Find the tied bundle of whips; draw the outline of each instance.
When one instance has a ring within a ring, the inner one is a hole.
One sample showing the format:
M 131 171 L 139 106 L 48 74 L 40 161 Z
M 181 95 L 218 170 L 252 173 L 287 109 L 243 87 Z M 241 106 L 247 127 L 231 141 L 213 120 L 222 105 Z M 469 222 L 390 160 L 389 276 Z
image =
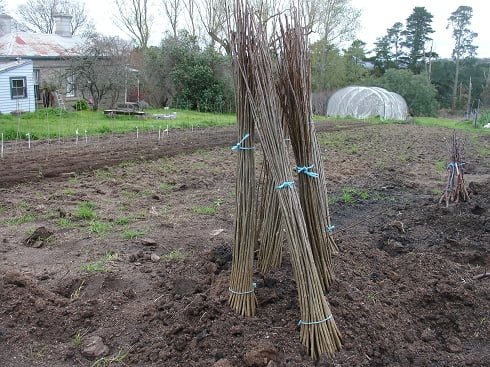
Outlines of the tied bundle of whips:
M 249 37 L 245 33 L 248 27 L 244 24 L 236 29 L 237 31 L 234 36 L 235 40 L 232 44 L 237 48 L 233 50 L 234 57 L 234 79 L 235 83 L 238 129 L 238 142 L 231 148 L 237 153 L 236 186 L 236 201 L 235 234 L 234 240 L 232 266 L 230 278 L 229 297 L 229 303 L 232 309 L 244 316 L 255 316 L 256 304 L 256 297 L 254 293 L 253 274 L 253 257 L 256 234 L 255 226 L 256 204 L 255 164 L 254 149 L 254 124 L 250 106 L 247 95 L 247 86 L 251 82 L 243 78 L 249 78 L 250 71 L 240 72 L 239 67 L 249 71 L 251 66 L 246 50 Z
M 242 1 L 236 0 L 235 14 L 237 30 L 233 50 L 233 56 L 236 67 L 242 75 L 242 79 L 247 83 L 247 95 L 265 159 L 269 164 L 271 175 L 279 201 L 290 249 L 293 270 L 297 285 L 301 319 L 300 324 L 300 339 L 314 359 L 324 352 L 331 355 L 341 347 L 340 335 L 323 292 L 322 284 L 315 265 L 300 200 L 294 182 L 284 139 L 281 121 L 281 107 L 274 79 L 275 70 L 265 32 L 259 19 L 254 16 L 249 6 Z M 247 54 L 246 64 L 239 53 Z
M 450 160 L 447 166 L 447 182 L 445 190 L 440 199 L 440 204 L 444 201 L 447 207 L 450 202 L 469 201 L 469 195 L 464 183 L 464 145 L 462 140 L 456 136 L 456 132 L 453 132 L 452 138 L 447 144 L 448 152 L 450 156 Z
M 281 99 L 284 122 L 288 129 L 292 147 L 296 160 L 301 204 L 304 212 L 309 238 L 312 248 L 314 260 L 325 292 L 333 282 L 332 254 L 336 249 L 336 245 L 329 231 L 330 223 L 328 212 L 328 202 L 325 177 L 314 125 L 312 121 L 311 108 L 310 69 L 308 42 L 305 29 L 301 25 L 300 15 L 296 12 L 292 13 L 291 24 L 287 18 L 285 23 L 280 25 L 281 35 L 278 40 L 278 62 L 279 68 L 277 86 Z
M 260 219 L 258 227 L 259 232 L 258 237 L 260 244 L 258 256 L 258 265 L 261 272 L 265 274 L 280 266 L 282 259 L 284 236 L 284 228 L 280 206 L 279 199 L 275 191 L 275 187 L 267 161 L 265 160 L 263 166 L 263 170 L 259 186 L 259 190 L 263 194 L 260 196 L 259 207 Z M 287 127 L 282 120 L 283 124 L 284 139 L 288 142 L 287 133 Z
M 264 163 L 263 175 L 261 179 L 260 186 L 262 193 L 260 203 L 260 220 L 258 223 L 260 246 L 258 256 L 258 267 L 263 274 L 270 272 L 271 270 L 280 266 L 282 258 L 282 249 L 284 237 L 282 218 L 278 196 L 275 192 L 275 187 L 266 161 Z

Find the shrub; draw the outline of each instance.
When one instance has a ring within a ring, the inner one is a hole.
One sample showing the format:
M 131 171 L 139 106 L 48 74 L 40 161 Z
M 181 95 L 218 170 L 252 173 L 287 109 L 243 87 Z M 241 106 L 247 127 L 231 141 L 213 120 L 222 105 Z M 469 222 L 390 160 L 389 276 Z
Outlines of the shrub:
M 169 73 L 171 79 L 175 89 L 174 99 L 172 105 L 177 108 L 195 110 L 202 112 L 222 112 L 233 102 L 233 93 L 230 70 L 229 60 L 225 57 L 217 52 L 211 47 L 205 48 L 201 48 L 196 38 L 183 31 L 169 49 L 169 53 L 168 57 L 172 60 L 172 68 Z
M 420 74 L 416 75 L 408 70 L 403 70 L 389 69 L 382 77 L 369 81 L 370 85 L 381 87 L 393 92 L 397 93 L 404 97 L 407 103 L 411 115 L 416 116 L 437 116 L 438 104 L 436 99 L 437 91 L 435 87 L 429 81 L 426 74 Z
M 79 99 L 81 100 L 77 100 L 73 106 L 74 109 L 78 111 L 85 111 L 89 109 L 89 105 L 87 101 L 83 99 Z

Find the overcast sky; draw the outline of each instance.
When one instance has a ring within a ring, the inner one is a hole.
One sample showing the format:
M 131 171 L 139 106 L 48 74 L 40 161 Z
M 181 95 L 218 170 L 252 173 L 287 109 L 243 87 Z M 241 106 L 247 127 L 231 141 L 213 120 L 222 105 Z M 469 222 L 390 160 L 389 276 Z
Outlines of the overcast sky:
M 489 23 L 490 9 L 490 0 L 484 0 L 352 0 L 353 5 L 362 10 L 361 21 L 361 28 L 358 33 L 358 38 L 368 43 L 368 49 L 372 49 L 376 38 L 386 35 L 386 30 L 396 22 L 400 22 L 405 25 L 406 20 L 410 15 L 415 6 L 424 6 L 434 16 L 432 26 L 435 32 L 431 35 L 434 40 L 434 50 L 442 57 L 450 57 L 453 48 L 452 31 L 446 28 L 448 19 L 452 12 L 462 5 L 471 6 L 474 14 L 470 28 L 479 34 L 474 43 L 478 46 L 478 57 L 485 57 L 490 58 L 490 27 Z M 111 22 L 111 15 L 115 12 L 114 0 L 80 0 L 85 2 L 90 16 L 94 21 L 98 32 L 108 35 L 117 35 L 126 38 L 122 32 Z M 154 13 L 155 23 L 150 44 L 158 44 L 162 38 L 165 28 L 163 22 L 165 18 L 160 6 L 159 11 Z M 7 10 L 12 13 L 18 4 L 26 0 L 6 0 Z M 153 0 L 154 4 L 159 4 L 161 0 Z

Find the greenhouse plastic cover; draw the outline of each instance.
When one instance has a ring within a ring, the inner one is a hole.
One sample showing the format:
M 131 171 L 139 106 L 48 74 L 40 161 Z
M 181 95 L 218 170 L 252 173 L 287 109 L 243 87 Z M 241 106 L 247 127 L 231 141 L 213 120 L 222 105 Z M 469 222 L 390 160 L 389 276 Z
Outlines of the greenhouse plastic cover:
M 348 116 L 361 119 L 378 116 L 384 119 L 406 120 L 408 113 L 408 107 L 403 97 L 396 93 L 390 92 L 382 88 L 376 87 L 368 87 L 352 86 L 338 90 L 329 98 L 327 108 L 327 116 L 347 117 Z

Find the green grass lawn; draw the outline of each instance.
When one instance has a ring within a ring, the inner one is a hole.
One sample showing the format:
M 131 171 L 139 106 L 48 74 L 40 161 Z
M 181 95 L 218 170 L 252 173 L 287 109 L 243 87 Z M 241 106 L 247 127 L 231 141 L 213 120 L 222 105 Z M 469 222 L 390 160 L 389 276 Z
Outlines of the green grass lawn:
M 486 132 L 490 132 L 490 130 L 478 127 L 479 128 L 475 128 L 473 121 L 467 120 L 457 120 L 445 118 L 425 117 L 416 117 L 413 119 L 416 124 L 426 126 L 435 126 L 454 129 L 460 129 L 470 131 Z
M 32 113 L 26 113 L 20 116 L 6 115 L 0 115 L 0 131 L 5 141 L 19 139 L 27 139 L 27 134 L 30 134 L 32 140 L 50 138 L 55 139 L 59 137 L 75 137 L 78 129 L 79 138 L 83 139 L 85 132 L 89 135 L 94 135 L 112 133 L 120 133 L 139 130 L 141 132 L 151 130 L 166 129 L 168 124 L 169 129 L 182 128 L 196 128 L 231 125 L 236 122 L 236 114 L 225 114 L 205 113 L 193 111 L 172 109 L 168 110 L 158 109 L 149 110 L 146 117 L 126 116 L 107 117 L 100 111 L 89 111 L 61 112 L 56 109 L 45 109 Z M 476 129 L 470 121 L 461 121 L 443 118 L 425 117 L 416 117 L 411 120 L 416 124 L 427 126 L 436 126 L 444 128 L 461 129 L 477 132 L 490 133 L 490 129 Z M 359 121 L 382 124 L 396 123 L 396 121 L 373 118 L 358 120 L 351 118 L 338 118 L 326 117 L 316 115 L 314 121 L 337 121 L 343 125 L 351 121 Z M 176 119 L 160 120 L 152 118 L 152 114 L 169 114 L 176 111 Z
M 31 134 L 31 140 L 64 137 L 75 137 L 77 129 L 81 140 L 84 136 L 86 131 L 87 135 L 93 135 L 109 133 L 119 133 L 138 130 L 143 131 L 163 129 L 170 128 L 183 128 L 232 125 L 236 122 L 235 114 L 224 114 L 204 113 L 193 111 L 169 109 L 171 110 L 154 109 L 147 111 L 147 117 L 124 116 L 108 117 L 104 115 L 102 111 L 91 111 L 61 112 L 56 109 L 46 109 L 31 113 L 26 113 L 20 116 L 0 115 L 0 133 L 4 135 L 4 140 L 27 139 L 27 134 Z M 160 120 L 152 118 L 152 114 L 169 114 L 176 111 L 176 119 Z
M 424 126 L 433 126 L 454 129 L 458 129 L 480 133 L 490 133 L 490 129 L 479 128 L 475 128 L 473 121 L 452 119 L 435 117 L 412 117 L 408 122 L 403 122 L 387 119 L 383 120 L 378 117 L 374 117 L 363 119 L 357 119 L 350 117 L 343 118 L 335 117 L 322 118 L 328 121 L 337 121 L 344 125 L 349 121 L 364 122 L 376 124 L 406 123 L 412 123 Z M 314 119 L 320 121 L 320 118 Z

